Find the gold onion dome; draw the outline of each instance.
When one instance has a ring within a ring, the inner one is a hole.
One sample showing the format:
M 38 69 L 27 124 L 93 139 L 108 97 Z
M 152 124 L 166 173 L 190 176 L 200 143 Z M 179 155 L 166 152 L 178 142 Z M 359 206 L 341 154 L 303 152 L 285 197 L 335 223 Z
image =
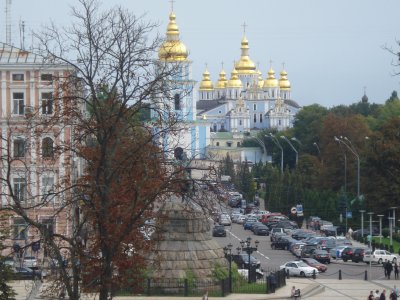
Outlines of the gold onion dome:
M 249 49 L 247 37 L 243 37 L 243 38 L 241 42 L 241 57 L 239 61 L 235 64 L 235 67 L 239 74 L 254 74 L 255 72 L 256 67 L 254 63 L 250 58 L 248 53 Z
M 222 89 L 226 88 L 227 84 L 226 74 L 224 70 L 220 70 L 222 71 L 219 74 L 219 78 L 217 82 L 216 83 L 215 88 Z
M 262 77 L 262 72 L 259 70 L 257 70 L 258 78 L 258 88 L 263 88 L 264 82 L 264 81 Z
M 214 89 L 212 81 L 210 79 L 210 74 L 207 69 L 206 69 L 204 73 L 203 74 L 203 78 L 200 84 L 199 90 L 204 91 L 209 91 Z
M 275 88 L 279 86 L 278 81 L 275 77 L 275 72 L 271 67 L 268 72 L 268 76 L 266 80 L 264 82 L 264 87 L 267 88 Z
M 282 70 L 280 74 L 281 78 L 279 80 L 279 85 L 281 89 L 285 90 L 285 89 L 287 90 L 291 88 L 290 82 L 287 78 L 287 72 L 284 70 Z
M 232 72 L 231 73 L 231 78 L 227 83 L 227 88 L 241 88 L 243 87 L 242 82 L 238 77 L 238 71 L 234 68 Z
M 160 60 L 173 62 L 182 61 L 186 60 L 188 56 L 188 52 L 185 45 L 180 41 L 179 36 L 179 29 L 177 25 L 175 20 L 177 16 L 172 11 L 169 17 L 170 21 L 167 27 L 167 36 L 165 40 L 160 47 L 158 54 Z

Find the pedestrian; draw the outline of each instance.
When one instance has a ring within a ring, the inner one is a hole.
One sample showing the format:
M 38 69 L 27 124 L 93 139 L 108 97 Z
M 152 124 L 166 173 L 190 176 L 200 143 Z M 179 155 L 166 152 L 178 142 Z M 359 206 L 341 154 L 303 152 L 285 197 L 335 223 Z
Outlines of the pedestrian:
M 395 262 L 394 265 L 394 273 L 395 279 L 399 279 L 399 268 L 397 262 Z
M 387 277 L 387 268 L 386 263 L 387 265 L 387 259 L 384 259 L 386 260 L 382 263 L 383 269 L 384 267 L 384 273 L 386 279 Z
M 271 291 L 273 293 L 275 293 L 277 282 L 277 281 L 276 277 L 274 273 L 271 273 L 270 277 L 270 281 Z
M 350 227 L 348 231 L 349 239 L 352 239 L 353 233 L 353 231 L 351 227 Z
M 387 267 L 387 273 L 388 279 L 390 279 L 391 273 L 393 269 L 393 268 L 392 264 L 389 260 L 386 265 Z
M 389 297 L 390 300 L 397 300 L 398 298 L 398 297 L 395 290 L 393 289 Z
M 370 291 L 370 293 L 367 299 L 368 300 L 375 300 L 375 297 L 373 291 Z
M 375 290 L 374 296 L 375 298 L 375 300 L 379 300 L 380 299 L 380 295 L 379 290 Z
M 382 292 L 380 295 L 379 300 L 386 300 L 386 291 L 384 288 Z
M 208 291 L 205 291 L 207 292 L 203 295 L 202 300 L 208 300 Z
M 294 297 L 295 295 L 296 289 L 294 285 L 291 290 L 291 297 Z

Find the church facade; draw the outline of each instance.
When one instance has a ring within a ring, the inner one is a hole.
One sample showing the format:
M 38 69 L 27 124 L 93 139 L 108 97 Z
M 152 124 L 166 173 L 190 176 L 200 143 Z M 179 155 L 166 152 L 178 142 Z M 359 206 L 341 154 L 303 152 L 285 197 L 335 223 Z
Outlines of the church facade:
M 160 143 L 171 153 L 178 147 L 182 147 L 188 158 L 207 158 L 207 148 L 213 147 L 211 132 L 218 140 L 218 133 L 223 132 L 237 133 L 244 136 L 248 133 L 254 135 L 258 131 L 265 129 L 274 129 L 281 131 L 293 126 L 294 118 L 300 107 L 291 97 L 291 87 L 285 68 L 281 70 L 279 80 L 275 76 L 275 72 L 271 65 L 264 80 L 261 70 L 257 70 L 249 55 L 249 42 L 244 34 L 241 43 L 241 54 L 239 60 L 234 63 L 229 79 L 223 68 L 220 72 L 218 79 L 214 84 L 206 67 L 199 85 L 192 79 L 192 63 L 188 58 L 188 51 L 179 37 L 179 31 L 174 12 L 170 13 L 166 39 L 159 50 L 159 59 L 162 64 L 179 65 L 177 76 L 170 79 L 171 95 L 164 100 L 166 114 L 165 118 L 172 116 L 178 119 L 179 130 L 166 133 L 164 137 L 160 137 Z

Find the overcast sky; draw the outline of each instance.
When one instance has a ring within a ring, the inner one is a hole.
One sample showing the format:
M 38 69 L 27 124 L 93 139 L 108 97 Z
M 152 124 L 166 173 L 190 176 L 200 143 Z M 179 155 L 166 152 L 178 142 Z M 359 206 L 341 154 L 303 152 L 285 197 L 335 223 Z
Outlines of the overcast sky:
M 381 48 L 385 45 L 396 48 L 396 39 L 400 39 L 399 22 L 400 0 L 285 0 L 276 1 L 264 0 L 175 0 L 174 7 L 182 40 L 190 51 L 190 58 L 193 62 L 193 79 L 200 81 L 207 62 L 212 80 L 216 81 L 223 61 L 229 77 L 234 61 L 240 59 L 240 43 L 243 36 L 243 23 L 247 23 L 246 34 L 249 41 L 250 56 L 254 62 L 258 62 L 264 78 L 269 67 L 269 61 L 273 60 L 273 67 L 278 74 L 284 61 L 292 87 L 292 98 L 303 106 L 315 103 L 328 107 L 343 104 L 347 105 L 359 101 L 364 93 L 364 86 L 370 102 L 383 103 L 390 95 L 393 90 L 399 90 L 400 76 L 392 76 L 396 69 L 393 64 L 395 58 L 388 52 Z M 12 0 L 11 12 L 12 20 L 12 38 L 15 46 L 20 46 L 19 25 L 20 20 L 25 21 L 27 31 L 36 30 L 43 24 L 51 20 L 60 25 L 68 24 L 72 21 L 69 7 L 77 4 L 78 0 Z M 166 0 L 103 0 L 103 7 L 108 7 L 115 4 L 123 6 L 137 15 L 146 14 L 147 19 L 159 22 L 159 32 L 165 34 L 171 3 Z M 5 41 L 5 0 L 0 0 L 0 15 L 1 25 L 0 40 Z M 26 37 L 26 46 L 30 45 L 30 38 Z

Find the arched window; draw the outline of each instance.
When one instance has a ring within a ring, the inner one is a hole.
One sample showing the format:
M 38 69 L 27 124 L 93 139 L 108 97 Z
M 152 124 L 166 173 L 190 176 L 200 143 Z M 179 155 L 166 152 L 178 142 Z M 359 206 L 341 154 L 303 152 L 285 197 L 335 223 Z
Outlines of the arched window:
M 175 94 L 174 99 L 174 106 L 175 110 L 181 110 L 180 99 L 180 98 L 179 94 Z
M 53 140 L 49 137 L 47 137 L 42 140 L 42 156 L 45 158 L 49 158 L 53 157 L 54 153 Z

